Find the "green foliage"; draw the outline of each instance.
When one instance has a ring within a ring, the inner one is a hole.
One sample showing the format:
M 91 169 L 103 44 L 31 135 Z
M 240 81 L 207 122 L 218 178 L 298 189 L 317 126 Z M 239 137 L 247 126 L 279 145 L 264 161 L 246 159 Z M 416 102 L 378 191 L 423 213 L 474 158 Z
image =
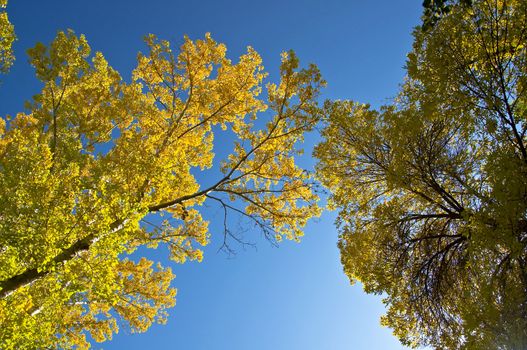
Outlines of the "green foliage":
M 408 76 L 395 102 L 374 111 L 370 106 L 350 101 L 326 103 L 326 125 L 323 131 L 324 141 L 316 149 L 319 177 L 332 191 L 331 204 L 339 209 L 340 249 L 345 272 L 352 281 L 359 280 L 367 292 L 386 295 L 387 314 L 381 319 L 384 325 L 391 327 L 404 344 L 412 346 L 427 345 L 442 349 L 523 349 L 527 347 L 527 153 L 526 149 L 527 117 L 527 67 L 526 44 L 527 2 L 511 0 L 478 0 L 471 7 L 455 6 L 431 30 L 414 32 L 415 42 L 407 63 Z
M 468 7 L 472 5 L 472 0 L 424 0 L 422 5 L 423 7 L 423 30 L 428 30 L 432 28 L 442 17 L 448 14 L 451 10 L 453 6 L 463 6 Z

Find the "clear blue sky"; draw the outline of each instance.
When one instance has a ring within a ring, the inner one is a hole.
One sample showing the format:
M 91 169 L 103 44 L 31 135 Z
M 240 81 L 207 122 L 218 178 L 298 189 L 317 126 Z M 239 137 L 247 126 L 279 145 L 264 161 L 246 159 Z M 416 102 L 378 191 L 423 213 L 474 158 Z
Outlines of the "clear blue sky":
M 411 46 L 411 30 L 419 21 L 422 0 L 349 0 L 191 1 L 165 0 L 64 1 L 10 0 L 8 10 L 19 39 L 15 45 L 17 60 L 9 75 L 0 78 L 0 115 L 13 114 L 23 110 L 23 102 L 39 91 L 40 86 L 27 62 L 25 50 L 39 41 L 49 43 L 58 31 L 70 28 L 79 34 L 85 34 L 93 49 L 102 52 L 113 66 L 128 80 L 138 51 L 143 49 L 142 36 L 150 32 L 179 44 L 184 34 L 196 39 L 211 31 L 214 39 L 227 45 L 230 58 L 234 60 L 251 44 L 261 55 L 271 80 L 276 76 L 281 51 L 292 49 L 296 51 L 302 63 L 317 63 L 328 83 L 322 98 L 355 100 L 379 105 L 395 95 L 404 75 L 405 57 Z M 287 242 L 275 248 L 261 238 L 258 232 L 245 232 L 246 238 L 257 243 L 257 249 L 236 247 L 238 254 L 230 257 L 223 253 L 217 253 L 221 237 L 216 236 L 206 249 L 204 262 L 173 266 L 177 277 L 174 284 L 178 289 L 177 303 L 166 326 L 153 326 L 146 334 L 119 333 L 112 342 L 94 345 L 96 349 L 236 349 L 310 350 L 369 349 L 373 350 L 403 349 L 389 329 L 380 326 L 379 319 L 384 309 L 379 297 L 366 295 L 359 285 L 351 286 L 343 273 L 336 244 L 338 235 L 333 224 L 335 213 L 326 213 L 307 227 L 305 237 L 300 244 Z M 220 232 L 221 212 L 211 207 L 205 215 L 211 220 L 211 232 Z M 314 136 L 306 141 L 307 152 L 303 164 L 311 168 L 314 163 L 310 156 L 310 148 L 318 139 Z M 150 252 L 150 255 L 165 259 L 165 252 Z

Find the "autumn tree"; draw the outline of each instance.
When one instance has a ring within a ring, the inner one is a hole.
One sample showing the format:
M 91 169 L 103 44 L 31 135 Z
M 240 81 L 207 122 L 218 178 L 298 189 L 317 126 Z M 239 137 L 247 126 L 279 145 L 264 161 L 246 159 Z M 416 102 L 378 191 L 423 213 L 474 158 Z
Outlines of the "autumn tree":
M 352 101 L 339 101 L 325 104 L 326 124 L 323 131 L 324 140 L 315 151 L 320 160 L 317 170 L 321 180 L 332 191 L 331 204 L 338 209 L 339 245 L 344 269 L 351 281 L 360 281 L 368 293 L 381 294 L 388 309 L 381 323 L 392 328 L 404 344 L 412 346 L 426 345 L 442 349 L 527 349 L 527 64 L 526 60 L 527 2 L 518 0 L 476 0 L 469 6 L 454 6 L 429 30 L 415 29 L 413 51 L 408 55 L 407 76 L 398 96 L 393 102 L 378 109 Z
M 434 26 L 441 17 L 448 14 L 451 10 L 453 6 L 472 6 L 472 0 L 424 0 L 422 4 L 423 8 L 423 22 L 422 29 L 426 31 Z
M 6 73 L 12 65 L 14 61 L 14 56 L 12 48 L 13 43 L 16 37 L 14 31 L 14 26 L 10 22 L 7 13 L 5 9 L 7 5 L 7 0 L 0 0 L 0 73 Z
M 99 342 L 108 339 L 121 328 L 143 333 L 153 322 L 165 322 L 168 308 L 174 305 L 176 290 L 170 285 L 173 275 L 170 269 L 143 258 L 127 258 L 140 246 L 169 250 L 171 259 L 177 262 L 203 259 L 199 247 L 208 243 L 210 234 L 233 235 L 226 222 L 224 232 L 209 233 L 208 224 L 200 215 L 204 201 L 215 203 L 225 212 L 243 216 L 272 240 L 288 239 L 299 240 L 307 220 L 320 213 L 311 175 L 296 166 L 297 144 L 318 121 L 320 113 L 315 101 L 323 81 L 315 65 L 302 70 L 293 51 L 282 55 L 279 84 L 266 83 L 260 56 L 251 48 L 235 63 L 226 58 L 226 48 L 208 35 L 202 40 L 185 39 L 179 50 L 173 50 L 168 42 L 147 36 L 148 53 L 139 54 L 131 83 L 126 83 L 99 52 L 92 55 L 86 39 L 71 32 L 60 32 L 50 46 L 39 44 L 29 50 L 30 61 L 43 85 L 42 91 L 29 103 L 28 112 L 1 119 L 0 166 L 0 349 L 70 348 L 89 348 L 89 338 Z M 230 151 L 227 144 L 221 144 L 222 161 L 214 161 L 214 136 L 225 131 L 233 141 Z M 216 165 L 217 178 L 200 184 L 195 175 Z

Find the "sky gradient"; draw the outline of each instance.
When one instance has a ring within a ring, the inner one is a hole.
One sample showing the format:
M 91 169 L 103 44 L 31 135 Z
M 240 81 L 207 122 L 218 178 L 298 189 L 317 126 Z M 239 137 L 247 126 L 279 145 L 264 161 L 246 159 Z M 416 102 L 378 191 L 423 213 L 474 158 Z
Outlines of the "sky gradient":
M 38 41 L 48 44 L 59 30 L 72 29 L 78 34 L 85 34 L 93 50 L 102 52 L 110 63 L 126 80 L 130 79 L 137 52 L 146 49 L 141 38 L 150 32 L 179 46 L 185 34 L 195 40 L 210 32 L 215 40 L 226 44 L 229 57 L 235 62 L 250 44 L 262 57 L 270 81 L 276 82 L 281 51 L 294 49 L 303 65 L 316 63 L 328 84 L 320 99 L 350 99 L 378 106 L 394 97 L 404 77 L 404 63 L 412 42 L 411 31 L 419 22 L 422 0 L 262 1 L 171 1 L 167 0 L 63 1 L 9 0 L 8 12 L 19 39 L 15 44 L 16 62 L 8 75 L 1 77 L 0 94 L 0 112 L 2 116 L 24 111 L 24 102 L 41 89 L 24 52 Z M 265 241 L 257 231 L 249 230 L 244 233 L 246 240 L 256 243 L 256 248 L 233 245 L 236 254 L 230 256 L 217 250 L 221 244 L 222 212 L 211 204 L 204 215 L 211 221 L 212 242 L 205 249 L 204 262 L 172 266 L 177 276 L 173 284 L 178 288 L 177 304 L 165 326 L 154 326 L 145 334 L 118 333 L 110 343 L 95 344 L 94 349 L 255 349 L 314 349 L 369 349 L 373 350 L 404 349 L 389 330 L 380 326 L 379 318 L 384 311 L 380 296 L 366 295 L 358 284 L 351 286 L 343 272 L 337 247 L 338 234 L 334 226 L 335 213 L 327 212 L 307 226 L 302 243 L 283 242 L 277 249 Z M 301 163 L 312 170 L 314 163 L 310 156 L 313 145 L 319 140 L 316 134 L 306 138 L 306 154 Z M 148 257 L 166 261 L 166 250 L 147 251 Z

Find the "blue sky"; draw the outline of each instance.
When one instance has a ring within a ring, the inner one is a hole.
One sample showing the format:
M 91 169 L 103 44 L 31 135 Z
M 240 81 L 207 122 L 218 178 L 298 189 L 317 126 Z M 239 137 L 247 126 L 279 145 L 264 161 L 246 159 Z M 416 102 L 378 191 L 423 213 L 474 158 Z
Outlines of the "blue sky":
M 49 43 L 58 31 L 70 28 L 79 34 L 85 34 L 93 50 L 101 51 L 112 65 L 128 80 L 134 66 L 137 52 L 145 49 L 141 37 L 151 32 L 178 45 L 186 33 L 193 39 L 202 38 L 206 32 L 211 32 L 214 39 L 227 45 L 229 57 L 234 60 L 250 45 L 260 53 L 271 81 L 276 78 L 281 51 L 292 49 L 296 51 L 302 63 L 316 63 L 328 83 L 321 99 L 349 99 L 379 105 L 395 95 L 404 75 L 405 54 L 411 49 L 411 30 L 419 23 L 421 0 L 389 0 L 367 1 L 362 0 L 290 1 L 216 1 L 122 0 L 60 1 L 10 0 L 8 10 L 19 39 L 15 44 L 17 60 L 9 75 L 0 78 L 0 116 L 23 111 L 23 102 L 39 91 L 40 86 L 27 62 L 25 50 L 39 41 Z M 330 349 L 403 349 L 389 329 L 380 326 L 379 319 L 384 310 L 380 297 L 366 295 L 359 285 L 351 286 L 342 271 L 337 246 L 338 234 L 333 224 L 336 214 L 327 212 L 318 220 L 311 222 L 301 243 L 286 242 L 274 248 L 256 232 L 249 231 L 244 234 L 247 239 L 256 243 L 257 249 L 235 246 L 237 253 L 234 257 L 218 251 L 221 237 L 215 235 L 206 250 L 204 262 L 173 266 L 176 277 L 174 284 L 178 289 L 177 303 L 166 326 L 154 326 L 145 334 L 118 333 L 112 342 L 94 345 L 95 349 L 275 349 Z M 222 213 L 212 206 L 205 213 L 211 221 L 211 233 L 221 233 Z M 311 148 L 318 140 L 315 134 L 307 139 L 303 164 L 312 169 Z M 165 260 L 165 251 L 148 253 Z

